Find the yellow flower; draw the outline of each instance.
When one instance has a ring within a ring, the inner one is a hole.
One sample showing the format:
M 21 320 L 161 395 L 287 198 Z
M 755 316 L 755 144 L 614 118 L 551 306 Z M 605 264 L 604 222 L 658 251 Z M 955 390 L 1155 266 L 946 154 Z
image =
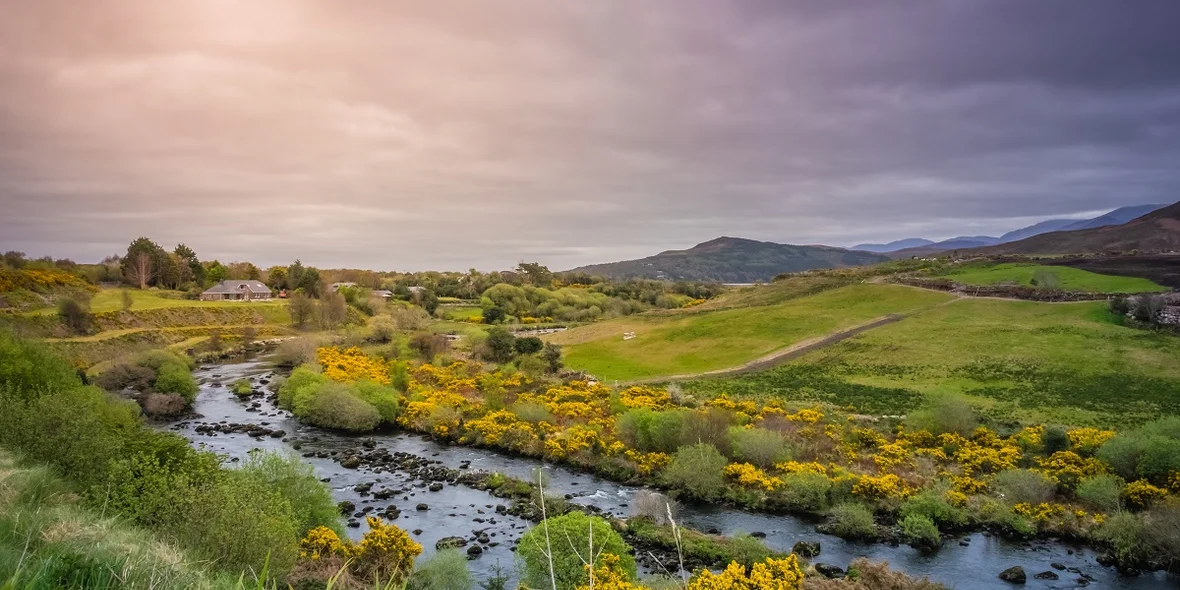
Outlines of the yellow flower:
M 1145 480 L 1137 480 L 1130 483 L 1124 488 L 1123 495 L 1129 506 L 1133 508 L 1144 509 L 1149 507 L 1158 500 L 1163 499 L 1167 494 L 1166 490 L 1153 485 Z

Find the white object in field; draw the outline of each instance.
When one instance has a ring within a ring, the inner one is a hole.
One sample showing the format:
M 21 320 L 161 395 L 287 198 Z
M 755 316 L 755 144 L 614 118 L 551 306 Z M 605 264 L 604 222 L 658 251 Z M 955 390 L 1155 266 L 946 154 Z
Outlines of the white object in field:
M 626 332 L 622 335 L 624 340 L 629 340 L 635 338 L 635 332 Z

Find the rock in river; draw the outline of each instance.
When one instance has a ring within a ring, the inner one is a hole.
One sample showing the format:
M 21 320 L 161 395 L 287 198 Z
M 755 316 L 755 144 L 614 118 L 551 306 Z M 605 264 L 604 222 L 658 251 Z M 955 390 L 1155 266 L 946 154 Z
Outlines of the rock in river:
M 831 564 L 817 563 L 813 565 L 817 572 L 825 577 L 834 579 L 843 577 L 845 573 L 843 569 Z
M 467 545 L 467 541 L 465 538 L 456 536 L 452 536 L 448 537 L 445 537 L 436 542 L 436 550 L 441 551 L 447 549 L 455 549 L 463 547 Z
M 1002 580 L 1014 584 L 1026 584 L 1026 574 L 1021 566 L 1013 566 L 1000 573 L 998 577 Z
M 792 548 L 792 552 L 802 557 L 810 559 L 819 555 L 821 551 L 821 546 L 819 542 L 798 541 Z

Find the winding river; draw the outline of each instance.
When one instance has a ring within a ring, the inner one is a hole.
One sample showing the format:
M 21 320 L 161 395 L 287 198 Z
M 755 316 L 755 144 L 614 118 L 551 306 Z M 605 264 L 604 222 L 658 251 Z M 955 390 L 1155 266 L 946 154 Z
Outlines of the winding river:
M 201 385 L 194 409 L 199 416 L 167 426 L 199 446 L 238 461 L 255 448 L 300 453 L 327 482 L 336 500 L 353 502 L 359 512 L 401 511 L 394 523 L 413 534 L 429 555 L 439 539 L 455 536 L 473 540 L 482 533 L 486 536 L 482 554 L 468 563 L 478 579 L 489 577 L 498 565 L 511 575 L 515 565 L 511 548 L 530 523 L 495 510 L 506 501 L 470 487 L 448 484 L 437 492 L 403 472 L 343 468 L 332 456 L 362 443 L 422 457 L 452 468 L 492 471 L 527 479 L 538 466 L 548 472 L 550 491 L 621 517 L 629 514 L 629 501 L 640 488 L 619 484 L 590 475 L 482 449 L 441 445 L 418 435 L 401 433 L 354 437 L 303 425 L 260 395 L 239 401 L 228 388 L 237 379 L 271 380 L 276 376 L 273 364 L 264 358 L 202 367 L 194 373 Z M 796 541 L 819 541 L 823 551 L 814 561 L 845 567 L 856 557 L 864 556 L 912 575 L 925 576 L 956 589 L 1010 588 L 996 574 L 1012 566 L 1022 566 L 1028 575 L 1027 587 L 1061 589 L 1070 588 L 1137 589 L 1177 587 L 1177 579 L 1158 571 L 1129 578 L 1096 563 L 1097 553 L 1086 547 L 1051 541 L 1019 543 L 980 533 L 945 540 L 942 550 L 929 556 L 907 546 L 855 543 L 815 532 L 814 524 L 794 517 L 763 514 L 712 505 L 684 505 L 680 520 L 693 528 L 727 534 L 765 532 L 765 544 L 776 550 L 789 551 Z M 245 433 L 208 432 L 201 424 L 252 424 L 283 432 L 282 436 L 250 436 Z M 355 489 L 372 483 L 372 491 L 397 492 L 382 501 Z M 365 529 L 362 517 L 347 530 L 358 539 Z M 1060 576 L 1057 580 L 1034 579 L 1034 574 L 1050 571 Z

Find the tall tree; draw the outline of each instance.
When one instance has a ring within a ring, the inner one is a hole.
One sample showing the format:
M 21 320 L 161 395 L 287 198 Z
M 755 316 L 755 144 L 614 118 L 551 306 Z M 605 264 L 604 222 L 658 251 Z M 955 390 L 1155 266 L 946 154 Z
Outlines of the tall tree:
M 267 271 L 267 283 L 272 289 L 277 290 L 288 289 L 288 282 L 287 268 L 280 266 L 272 266 Z
M 138 285 L 140 289 L 144 289 L 154 281 L 157 265 L 163 251 L 159 246 L 147 237 L 139 237 L 129 245 L 126 255 L 122 258 L 122 271 L 125 278 L 130 282 Z
M 198 285 L 203 285 L 205 277 L 205 270 L 194 251 L 183 243 L 176 246 L 173 252 L 180 260 L 182 265 L 180 271 L 182 284 L 192 282 Z
M 223 265 L 218 261 L 214 259 L 205 270 L 205 277 L 211 282 L 218 283 L 226 279 L 228 274 L 228 268 Z

